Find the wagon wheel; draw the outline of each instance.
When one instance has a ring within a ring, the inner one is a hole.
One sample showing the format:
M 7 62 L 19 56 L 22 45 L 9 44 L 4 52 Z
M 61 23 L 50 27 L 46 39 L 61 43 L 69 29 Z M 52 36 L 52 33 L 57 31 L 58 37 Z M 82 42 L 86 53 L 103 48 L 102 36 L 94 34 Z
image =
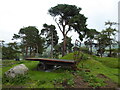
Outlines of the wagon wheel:
M 37 65 L 37 70 L 45 70 L 46 68 L 46 67 L 45 63 L 41 62 Z

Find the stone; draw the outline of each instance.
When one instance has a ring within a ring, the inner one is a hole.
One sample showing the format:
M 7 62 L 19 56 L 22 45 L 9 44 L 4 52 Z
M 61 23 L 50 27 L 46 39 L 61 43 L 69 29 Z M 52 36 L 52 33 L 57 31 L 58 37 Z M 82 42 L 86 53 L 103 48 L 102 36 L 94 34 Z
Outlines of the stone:
M 6 76 L 8 77 L 12 77 L 13 78 L 17 75 L 25 75 L 23 74 L 27 73 L 28 69 L 24 64 L 19 64 L 21 65 L 18 65 L 12 68 L 6 72 L 5 73 Z

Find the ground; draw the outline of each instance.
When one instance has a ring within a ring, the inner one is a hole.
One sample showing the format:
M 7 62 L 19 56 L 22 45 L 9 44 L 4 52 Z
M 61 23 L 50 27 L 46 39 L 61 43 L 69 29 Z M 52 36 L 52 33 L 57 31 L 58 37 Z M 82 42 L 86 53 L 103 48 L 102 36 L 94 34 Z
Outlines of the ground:
M 3 82 L 3 87 L 6 88 L 6 87 L 11 88 L 9 87 L 16 88 L 53 88 L 117 88 L 119 83 L 118 80 L 118 73 L 119 67 L 117 63 L 118 63 L 118 59 L 116 58 L 106 58 L 104 57 L 102 58 L 94 56 L 90 56 L 86 54 L 84 58 L 89 57 L 89 58 L 80 62 L 77 66 L 78 69 L 76 71 L 68 69 L 60 69 L 53 71 L 49 72 L 39 71 L 36 70 L 36 67 L 39 62 L 35 61 L 27 61 L 23 60 L 23 61 L 4 60 L 3 63 L 3 76 L 5 72 L 10 69 L 10 68 L 22 63 L 26 65 L 29 69 L 28 75 L 27 75 L 24 77 L 17 78 L 14 80 L 8 82 L 4 81 L 5 80 L 7 80 L 3 77 L 4 84 Z M 72 59 L 72 53 L 69 54 L 62 58 L 60 59 Z M 24 80 L 22 81 L 18 83 L 21 79 Z M 22 83 L 21 82 L 25 82 L 24 84 Z

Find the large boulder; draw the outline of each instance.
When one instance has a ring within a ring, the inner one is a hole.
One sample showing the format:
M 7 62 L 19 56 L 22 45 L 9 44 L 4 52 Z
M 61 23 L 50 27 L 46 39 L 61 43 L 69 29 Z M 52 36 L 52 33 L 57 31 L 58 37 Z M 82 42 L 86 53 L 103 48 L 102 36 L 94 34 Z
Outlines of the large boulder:
M 20 74 L 21 75 L 25 75 L 23 74 L 27 73 L 28 69 L 24 64 L 19 64 L 21 65 L 18 65 L 12 68 L 6 72 L 5 73 L 6 76 L 9 77 L 10 77 L 14 78 L 15 76 Z

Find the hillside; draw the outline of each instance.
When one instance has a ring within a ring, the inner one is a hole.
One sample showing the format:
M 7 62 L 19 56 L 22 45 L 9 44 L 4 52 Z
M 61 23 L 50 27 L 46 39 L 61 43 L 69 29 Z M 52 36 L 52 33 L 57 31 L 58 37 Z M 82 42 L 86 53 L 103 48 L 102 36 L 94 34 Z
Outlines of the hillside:
M 40 62 L 36 61 L 24 61 L 26 60 L 21 61 L 5 60 L 3 62 L 3 66 L 4 66 L 2 70 L 3 76 L 3 88 L 41 88 L 99 88 L 113 88 L 117 87 L 118 81 L 118 68 L 119 70 L 118 63 L 118 59 L 116 58 L 110 58 L 104 57 L 102 58 L 82 53 L 82 55 L 81 54 L 78 56 L 82 56 L 82 59 L 78 64 L 77 67 L 78 68 L 75 72 L 74 70 L 61 68 L 50 72 L 38 71 L 36 70 L 37 64 Z M 19 64 L 21 64 L 21 63 L 25 64 L 29 69 L 28 74 L 24 76 L 17 77 L 14 79 L 7 78 L 4 76 L 4 72 L 5 72 L 10 69 L 10 68 Z M 72 60 L 74 54 L 72 53 L 69 54 L 61 58 L 62 59 L 67 59 Z M 109 62 L 109 63 L 106 62 L 110 61 Z
M 120 82 L 118 82 L 118 75 L 119 77 L 118 71 L 120 67 L 118 64 L 118 60 L 120 59 L 116 58 L 108 57 L 103 57 L 91 56 L 87 54 L 84 54 L 84 58 L 90 57 L 88 58 L 90 59 L 85 60 L 81 60 L 77 67 L 80 68 L 89 69 L 90 70 L 90 74 L 94 75 L 95 76 L 100 75 L 98 74 L 103 75 L 106 77 L 110 78 L 113 82 L 118 83 L 120 84 Z M 75 54 L 71 53 L 61 58 L 62 59 L 73 59 L 73 55 Z

